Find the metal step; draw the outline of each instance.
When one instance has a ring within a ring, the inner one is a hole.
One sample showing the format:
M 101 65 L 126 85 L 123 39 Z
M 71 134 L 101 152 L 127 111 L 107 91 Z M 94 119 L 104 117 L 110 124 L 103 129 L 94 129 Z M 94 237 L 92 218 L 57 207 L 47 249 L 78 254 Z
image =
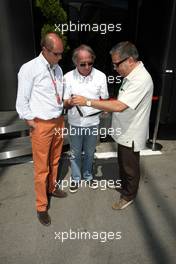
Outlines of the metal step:
M 25 121 L 20 119 L 16 111 L 2 111 L 4 112 L 0 112 L 0 137 L 1 135 L 0 144 L 0 161 L 4 161 L 10 159 L 22 156 L 29 155 L 32 153 L 31 144 L 29 136 L 25 136 L 26 132 L 30 129 L 29 128 Z M 17 135 L 21 135 L 18 138 Z
M 28 126 L 24 120 L 19 119 L 19 117 L 16 111 L 6 111 L 4 112 L 0 112 L 0 134 L 4 134 L 8 133 L 24 131 L 29 129 Z
M 0 160 L 3 160 L 12 158 L 21 156 L 28 155 L 32 153 L 31 143 L 30 141 L 30 137 L 28 136 L 26 137 L 22 137 L 11 139 L 4 140 L 0 140 Z

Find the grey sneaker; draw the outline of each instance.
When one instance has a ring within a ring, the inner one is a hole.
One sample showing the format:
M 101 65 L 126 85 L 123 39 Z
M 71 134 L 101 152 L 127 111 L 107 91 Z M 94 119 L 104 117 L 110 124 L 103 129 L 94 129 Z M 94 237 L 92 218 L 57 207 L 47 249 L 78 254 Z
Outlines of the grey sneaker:
M 113 203 L 112 208 L 112 209 L 116 210 L 120 210 L 124 209 L 128 206 L 134 201 L 132 200 L 128 201 L 124 200 L 126 199 L 120 198 L 119 202 L 117 202 Z

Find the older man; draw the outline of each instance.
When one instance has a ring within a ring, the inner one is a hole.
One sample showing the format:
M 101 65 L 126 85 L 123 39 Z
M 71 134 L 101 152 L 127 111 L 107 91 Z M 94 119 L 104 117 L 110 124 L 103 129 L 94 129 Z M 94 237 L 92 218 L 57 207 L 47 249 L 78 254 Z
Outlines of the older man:
M 153 90 L 153 83 L 150 75 L 145 68 L 142 62 L 138 60 L 138 52 L 134 44 L 127 41 L 126 42 L 122 42 L 113 47 L 110 53 L 112 58 L 112 62 L 115 70 L 124 78 L 117 100 L 111 101 L 92 100 L 89 96 L 84 97 L 76 96 L 73 98 L 71 103 L 75 105 L 86 105 L 90 107 L 93 107 L 107 111 L 113 112 L 112 126 L 114 129 L 119 128 L 122 130 L 120 135 L 114 135 L 113 137 L 118 144 L 118 151 L 119 169 L 122 185 L 121 196 L 119 202 L 115 202 L 112 206 L 113 209 L 123 209 L 132 203 L 137 194 L 140 177 L 140 169 L 139 162 L 140 152 L 145 146 L 148 135 L 149 118 L 150 114 Z
M 48 211 L 48 196 L 61 197 L 66 197 L 67 194 L 61 190 L 55 188 L 56 184 L 58 168 L 58 164 L 63 144 L 63 138 L 61 134 L 54 132 L 64 128 L 64 119 L 62 115 L 63 105 L 62 99 L 63 93 L 63 76 L 62 71 L 58 64 L 59 61 L 62 57 L 63 49 L 63 45 L 62 41 L 56 33 L 48 33 L 42 38 L 41 43 L 42 51 L 38 57 L 24 64 L 21 68 L 18 75 L 18 92 L 16 106 L 20 118 L 25 119 L 31 130 L 32 148 L 34 164 L 34 175 L 36 198 L 36 207 L 39 220 L 42 224 L 47 226 L 50 225 L 51 221 Z
M 64 80 L 65 92 L 64 97 L 65 105 L 72 107 L 68 112 L 68 121 L 70 125 L 70 137 L 71 155 L 70 159 L 71 163 L 72 179 L 70 186 L 70 192 L 74 193 L 77 191 L 81 180 L 81 166 L 82 150 L 84 153 L 84 158 L 82 166 L 83 178 L 89 185 L 92 189 L 96 189 L 98 187 L 96 182 L 93 179 L 92 169 L 95 150 L 98 132 L 98 127 L 100 120 L 99 113 L 96 109 L 84 106 L 84 107 L 72 106 L 71 101 L 75 94 L 84 95 L 92 99 L 104 99 L 108 98 L 107 83 L 105 74 L 98 70 L 93 67 L 95 56 L 94 52 L 89 46 L 85 45 L 80 46 L 74 50 L 72 60 L 76 67 L 75 69 L 69 72 L 64 76 Z

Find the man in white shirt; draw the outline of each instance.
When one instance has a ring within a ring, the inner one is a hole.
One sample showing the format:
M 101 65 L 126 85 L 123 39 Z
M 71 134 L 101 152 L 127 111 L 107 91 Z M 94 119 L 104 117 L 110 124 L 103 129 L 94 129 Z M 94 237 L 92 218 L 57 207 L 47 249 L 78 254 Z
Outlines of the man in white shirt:
M 140 168 L 139 163 L 140 151 L 144 148 L 148 137 L 149 123 L 149 118 L 150 114 L 153 90 L 153 82 L 151 77 L 145 68 L 142 62 L 138 60 L 138 52 L 135 46 L 127 40 L 126 42 L 122 42 L 113 47 L 110 53 L 112 58 L 112 62 L 115 70 L 123 77 L 124 77 L 122 85 L 120 88 L 117 100 L 111 101 L 103 101 L 88 99 L 86 97 L 76 96 L 73 98 L 71 103 L 75 105 L 86 105 L 107 111 L 113 112 L 112 127 L 121 129 L 121 134 L 115 135 L 113 137 L 118 144 L 118 151 L 119 171 L 122 183 L 120 202 L 115 202 L 112 206 L 113 209 L 123 209 L 132 203 L 137 194 L 140 177 Z
M 64 128 L 64 119 L 62 115 L 63 105 L 62 97 L 63 95 L 63 76 L 62 69 L 59 67 L 58 62 L 62 57 L 63 49 L 63 45 L 62 41 L 56 33 L 48 33 L 42 38 L 41 43 L 42 51 L 39 56 L 23 65 L 22 66 L 18 74 L 18 91 L 16 104 L 16 108 L 20 118 L 25 119 L 31 130 L 32 149 L 34 164 L 34 178 L 36 197 L 36 203 L 37 215 L 41 223 L 47 226 L 51 224 L 51 220 L 48 211 L 48 200 L 50 196 L 59 197 L 65 197 L 68 195 L 61 190 L 56 189 L 56 185 L 58 168 L 58 162 L 60 158 L 63 142 L 62 133 L 55 133 Z
M 75 69 L 71 71 L 64 75 L 64 97 L 65 105 L 71 107 L 68 111 L 68 122 L 70 126 L 70 140 L 71 154 L 70 158 L 72 175 L 72 180 L 70 186 L 70 192 L 74 193 L 77 191 L 81 180 L 81 164 L 82 150 L 84 154 L 84 158 L 82 166 L 83 176 L 84 180 L 88 183 L 91 188 L 95 189 L 98 187 L 96 182 L 93 179 L 92 171 L 94 155 L 97 139 L 98 131 L 98 127 L 100 120 L 99 115 L 99 111 L 93 108 L 85 106 L 81 107 L 75 106 L 73 108 L 70 103 L 75 94 L 83 95 L 89 98 L 94 99 L 108 99 L 107 83 L 105 74 L 98 70 L 93 67 L 93 64 L 95 59 L 95 55 L 93 51 L 88 45 L 82 45 L 74 50 L 72 60 L 76 67 Z

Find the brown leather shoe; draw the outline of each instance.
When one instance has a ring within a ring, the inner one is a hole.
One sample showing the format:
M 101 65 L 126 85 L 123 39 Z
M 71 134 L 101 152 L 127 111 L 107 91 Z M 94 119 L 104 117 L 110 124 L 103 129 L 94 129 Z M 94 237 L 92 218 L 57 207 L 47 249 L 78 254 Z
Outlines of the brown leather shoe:
M 49 226 L 51 223 L 51 219 L 47 211 L 43 211 L 41 212 L 37 211 L 37 215 L 39 220 L 41 224 L 45 226 Z
M 64 191 L 60 189 L 56 189 L 52 194 L 51 192 L 51 196 L 59 198 L 63 198 L 67 197 L 67 193 Z
M 128 206 L 134 201 L 132 200 L 128 201 L 124 200 L 126 199 L 120 198 L 119 202 L 117 202 L 113 203 L 112 208 L 112 209 L 116 210 L 120 210 L 124 209 Z

